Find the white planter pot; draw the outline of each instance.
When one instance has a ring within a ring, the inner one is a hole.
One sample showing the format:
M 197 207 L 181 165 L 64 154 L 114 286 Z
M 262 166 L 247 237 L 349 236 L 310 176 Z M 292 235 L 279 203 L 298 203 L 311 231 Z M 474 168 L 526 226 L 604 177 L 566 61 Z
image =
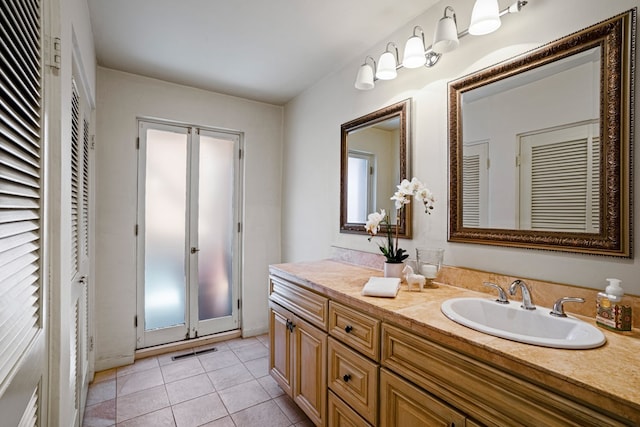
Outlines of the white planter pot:
M 384 265 L 384 277 L 390 277 L 401 278 L 402 276 L 402 271 L 404 268 L 404 262 L 398 263 L 391 263 L 385 262 Z

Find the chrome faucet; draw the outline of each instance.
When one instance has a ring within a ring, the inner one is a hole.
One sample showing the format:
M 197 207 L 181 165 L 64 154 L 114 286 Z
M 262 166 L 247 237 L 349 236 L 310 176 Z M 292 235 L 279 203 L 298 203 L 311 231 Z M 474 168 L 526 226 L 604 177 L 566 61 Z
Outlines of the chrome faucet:
M 498 297 L 495 301 L 501 304 L 509 304 L 509 302 L 505 292 L 504 291 L 502 287 L 496 284 L 489 282 L 483 282 L 483 286 L 491 287 L 497 290 L 498 292 Z
M 553 308 L 550 314 L 557 317 L 567 317 L 566 313 L 565 315 L 563 304 L 567 302 L 576 302 L 583 303 L 586 301 L 582 298 L 574 297 L 564 297 L 559 299 L 554 303 Z
M 536 308 L 532 301 L 530 292 L 527 286 L 524 281 L 520 280 L 514 280 L 509 287 L 509 293 L 511 296 L 515 296 L 518 286 L 521 290 L 522 298 L 522 303 L 521 307 L 527 310 L 535 310 Z

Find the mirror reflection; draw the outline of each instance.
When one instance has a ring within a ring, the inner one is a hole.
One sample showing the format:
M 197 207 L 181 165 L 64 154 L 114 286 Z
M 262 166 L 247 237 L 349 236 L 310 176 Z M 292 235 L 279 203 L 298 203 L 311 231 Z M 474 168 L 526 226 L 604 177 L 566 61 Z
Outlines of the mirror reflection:
M 349 223 L 365 223 L 369 213 L 383 208 L 392 215 L 396 215 L 390 196 L 396 191 L 396 186 L 400 181 L 399 145 L 400 141 L 400 121 L 398 116 L 351 132 L 348 136 L 348 158 L 347 219 Z M 395 224 L 395 216 L 390 218 Z
M 550 43 L 510 60 L 476 72 L 449 83 L 449 241 L 556 250 L 631 258 L 631 210 L 632 206 L 631 153 L 635 63 L 636 8 Z
M 342 140 L 341 167 L 341 232 L 365 234 L 364 225 L 370 213 L 384 209 L 390 216 L 391 223 L 400 227 L 399 232 L 401 237 L 410 238 L 411 224 L 403 209 L 400 219 L 396 218 L 397 213 L 390 198 L 395 193 L 398 182 L 407 177 L 408 112 L 410 101 L 406 100 L 347 122 L 341 126 Z
M 461 98 L 463 147 L 463 226 L 484 228 L 569 231 L 595 233 L 599 231 L 600 134 L 599 125 L 601 48 L 598 46 L 531 70 L 463 93 Z

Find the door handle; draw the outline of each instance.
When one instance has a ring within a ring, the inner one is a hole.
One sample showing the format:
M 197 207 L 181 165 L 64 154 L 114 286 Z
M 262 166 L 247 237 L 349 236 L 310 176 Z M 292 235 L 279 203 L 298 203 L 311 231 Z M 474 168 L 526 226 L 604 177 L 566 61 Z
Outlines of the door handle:
M 191 251 L 190 249 L 191 254 L 195 254 L 201 250 L 195 247 L 191 247 Z

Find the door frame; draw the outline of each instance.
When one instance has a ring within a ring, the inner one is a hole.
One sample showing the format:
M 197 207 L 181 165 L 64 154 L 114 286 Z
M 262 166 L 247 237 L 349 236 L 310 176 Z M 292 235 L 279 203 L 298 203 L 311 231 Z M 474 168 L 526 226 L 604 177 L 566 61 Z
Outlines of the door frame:
M 194 313 L 198 306 L 191 301 L 197 301 L 186 293 L 185 306 L 185 324 L 154 331 L 153 336 L 145 331 L 144 307 L 145 303 L 144 285 L 145 277 L 145 231 L 146 141 L 140 138 L 142 126 L 146 124 L 154 129 L 173 131 L 184 128 L 187 137 L 187 181 L 187 203 L 185 215 L 185 275 L 187 283 L 191 283 L 191 277 L 196 270 L 191 266 L 198 263 L 189 262 L 191 242 L 194 234 L 188 225 L 198 215 L 191 210 L 193 204 L 190 200 L 194 187 L 191 182 L 190 175 L 199 171 L 197 163 L 192 165 L 194 153 L 192 139 L 194 135 L 203 132 L 210 134 L 225 135 L 236 139 L 237 153 L 234 157 L 234 190 L 233 194 L 234 220 L 238 225 L 233 239 L 232 298 L 237 302 L 232 309 L 232 322 L 234 326 L 220 330 L 220 332 L 241 328 L 241 317 L 240 303 L 242 284 L 242 229 L 241 225 L 243 216 L 243 163 L 242 159 L 244 136 L 242 132 L 143 117 L 137 117 L 138 138 L 137 140 L 138 156 L 137 211 L 136 238 L 136 297 L 136 349 L 138 349 L 175 342 L 182 342 L 189 339 L 200 337 L 192 327 L 192 321 L 199 322 Z M 176 340 L 175 336 L 182 336 L 183 338 Z M 195 190 L 199 189 L 195 184 Z

